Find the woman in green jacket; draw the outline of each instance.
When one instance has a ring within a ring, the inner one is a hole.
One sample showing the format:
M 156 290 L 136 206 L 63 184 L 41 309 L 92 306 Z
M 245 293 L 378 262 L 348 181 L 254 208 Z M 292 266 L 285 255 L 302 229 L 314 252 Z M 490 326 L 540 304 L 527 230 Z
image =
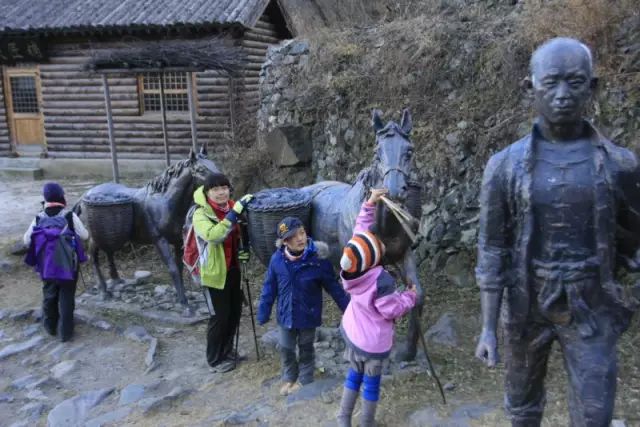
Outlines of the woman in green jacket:
M 225 175 L 219 173 L 209 176 L 204 185 L 194 192 L 194 201 L 198 206 L 193 215 L 193 226 L 199 242 L 200 256 L 200 280 L 206 290 L 205 294 L 211 313 L 207 330 L 207 362 L 215 372 L 226 372 L 234 369 L 237 355 L 233 353 L 233 340 L 240 321 L 243 297 L 242 296 L 240 271 L 237 253 L 240 235 L 236 221 L 248 202 L 252 199 L 252 195 L 246 195 L 236 202 L 230 199 L 231 184 Z

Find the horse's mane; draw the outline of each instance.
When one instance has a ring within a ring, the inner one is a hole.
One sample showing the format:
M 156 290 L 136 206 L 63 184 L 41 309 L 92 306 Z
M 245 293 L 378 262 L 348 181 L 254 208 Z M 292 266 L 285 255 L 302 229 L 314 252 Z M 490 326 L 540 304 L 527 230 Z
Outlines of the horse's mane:
M 191 166 L 192 161 L 189 157 L 188 159 L 182 160 L 174 164 L 169 167 L 159 175 L 153 178 L 146 183 L 146 188 L 152 192 L 157 193 L 164 193 L 167 189 L 171 180 L 181 174 L 185 168 Z

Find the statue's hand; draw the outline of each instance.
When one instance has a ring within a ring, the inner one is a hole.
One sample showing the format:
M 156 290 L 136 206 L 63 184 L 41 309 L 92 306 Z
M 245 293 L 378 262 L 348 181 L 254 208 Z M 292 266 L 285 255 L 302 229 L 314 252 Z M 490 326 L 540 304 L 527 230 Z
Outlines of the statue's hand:
M 499 356 L 497 348 L 497 341 L 495 331 L 485 330 L 483 329 L 474 355 L 481 360 L 490 368 L 494 368 L 499 361 Z

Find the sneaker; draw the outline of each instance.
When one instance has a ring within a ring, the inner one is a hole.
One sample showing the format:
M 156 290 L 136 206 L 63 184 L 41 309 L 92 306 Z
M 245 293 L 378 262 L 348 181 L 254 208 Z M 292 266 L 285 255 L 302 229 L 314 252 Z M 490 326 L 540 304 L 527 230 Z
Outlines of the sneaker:
M 231 360 L 225 360 L 210 368 L 210 371 L 214 373 L 225 373 L 234 370 L 236 366 L 235 362 Z
M 225 357 L 228 359 L 234 361 L 243 361 L 247 360 L 247 356 L 244 354 L 240 352 L 236 353 L 235 350 L 233 350 Z
M 281 396 L 287 396 L 290 392 L 290 388 L 296 383 L 290 382 L 285 382 L 280 389 L 280 392 L 279 392 Z

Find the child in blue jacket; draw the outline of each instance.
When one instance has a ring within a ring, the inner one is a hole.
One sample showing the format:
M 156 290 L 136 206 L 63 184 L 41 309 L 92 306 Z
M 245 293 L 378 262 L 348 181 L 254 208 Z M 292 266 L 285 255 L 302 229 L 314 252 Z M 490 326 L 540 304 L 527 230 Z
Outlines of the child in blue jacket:
M 278 224 L 278 248 L 271 258 L 264 282 L 257 315 L 258 322 L 262 325 L 269 320 L 273 304 L 277 297 L 277 319 L 280 329 L 279 344 L 281 357 L 283 385 L 280 391 L 280 395 L 287 395 L 296 391 L 313 380 L 315 361 L 314 349 L 315 329 L 321 325 L 322 303 L 322 288 L 330 294 L 343 313 L 350 299 L 338 281 L 333 268 L 328 259 L 328 246 L 322 242 L 315 242 L 308 237 L 301 221 L 294 217 L 286 217 Z M 299 359 L 296 359 L 296 341 L 298 346 Z

